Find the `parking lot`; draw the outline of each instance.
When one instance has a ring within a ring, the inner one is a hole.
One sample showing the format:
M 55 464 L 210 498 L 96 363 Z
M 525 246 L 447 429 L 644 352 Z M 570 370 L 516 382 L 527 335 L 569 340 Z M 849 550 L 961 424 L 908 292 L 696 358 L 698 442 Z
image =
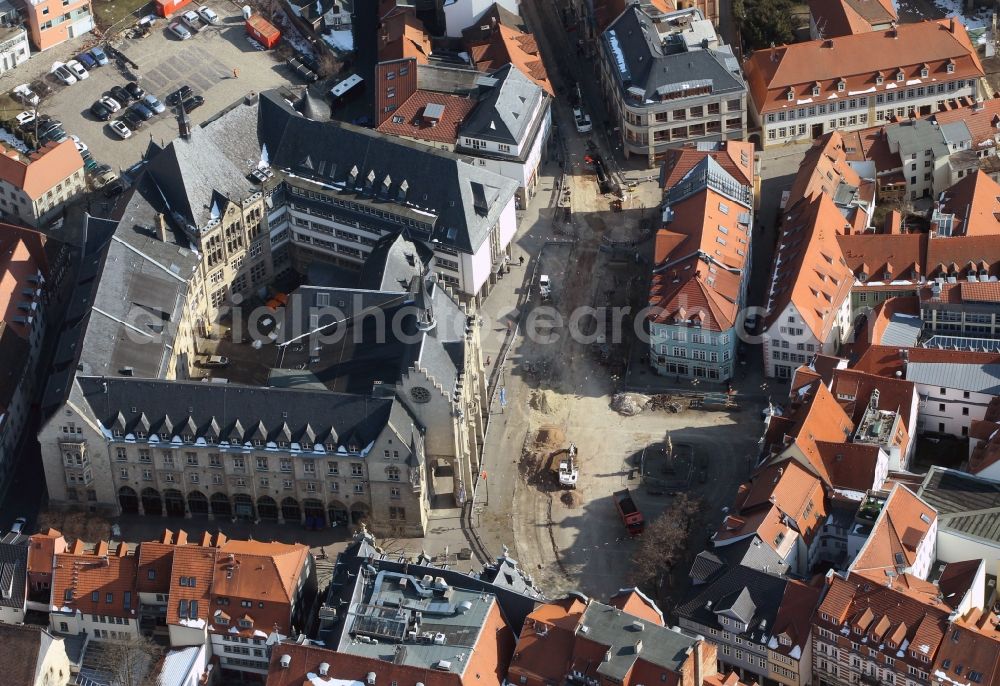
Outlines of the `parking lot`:
M 114 45 L 137 65 L 136 76 L 141 87 L 164 102 L 169 93 L 186 84 L 205 99 L 205 104 L 190 114 L 192 124 L 199 125 L 252 91 L 258 92 L 290 83 L 295 79 L 287 66 L 276 61 L 272 52 L 262 51 L 247 39 L 242 17 L 230 3 L 216 3 L 212 8 L 222 17 L 219 25 L 205 27 L 189 40 L 180 41 L 167 30 L 167 20 L 160 19 L 146 38 L 120 41 Z M 90 148 L 95 159 L 110 164 L 116 171 L 129 167 L 141 158 L 150 141 L 166 143 L 178 135 L 177 108 L 171 108 L 149 121 L 127 140 L 122 140 L 90 112 L 90 105 L 114 86 L 124 86 L 128 81 L 112 60 L 111 64 L 90 71 L 87 80 L 65 87 L 50 77 L 45 78 L 54 90 L 39 106 L 39 113 L 49 115 L 61 121 L 66 132 L 80 137 Z M 7 90 L 49 70 L 53 62 L 67 60 L 84 45 L 75 41 L 76 45 L 47 51 L 0 80 L 0 85 Z

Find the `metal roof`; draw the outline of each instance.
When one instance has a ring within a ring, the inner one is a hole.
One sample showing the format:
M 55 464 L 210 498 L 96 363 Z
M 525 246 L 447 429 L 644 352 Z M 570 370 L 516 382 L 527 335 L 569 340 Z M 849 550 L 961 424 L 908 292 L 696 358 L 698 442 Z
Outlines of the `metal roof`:
M 945 388 L 996 395 L 1000 394 L 1000 364 L 957 364 L 950 362 L 935 363 L 919 362 L 909 362 L 906 367 L 906 379 L 915 383 L 920 383 Z
M 938 511 L 939 528 L 995 543 L 1000 543 L 1000 483 L 955 470 L 932 465 L 917 495 Z

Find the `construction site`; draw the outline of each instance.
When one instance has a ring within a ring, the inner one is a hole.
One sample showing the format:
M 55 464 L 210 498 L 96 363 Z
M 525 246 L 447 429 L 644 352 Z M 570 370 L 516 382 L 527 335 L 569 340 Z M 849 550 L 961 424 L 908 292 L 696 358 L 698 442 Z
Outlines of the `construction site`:
M 553 204 L 539 217 L 540 245 L 531 271 L 526 273 L 516 309 L 508 315 L 517 324 L 511 345 L 491 370 L 506 399 L 487 442 L 484 464 L 489 473 L 480 483 L 472 517 L 479 536 L 493 547 L 508 546 L 541 586 L 554 594 L 573 589 L 597 596 L 610 594 L 626 580 L 642 521 L 654 520 L 679 492 L 691 492 L 708 502 L 697 528 L 706 535 L 722 520 L 721 503 L 729 503 L 748 473 L 762 427 L 759 409 L 725 393 L 655 392 L 648 395 L 621 392 L 630 362 L 645 343 L 637 338 L 633 315 L 646 305 L 654 233 L 659 225 L 660 187 L 654 176 L 628 181 L 634 176 L 612 168 L 589 139 L 573 136 L 564 142 L 562 173 L 552 183 Z M 562 319 L 549 338 L 527 330 L 532 317 L 544 313 L 544 321 Z M 598 313 L 581 316 L 587 307 Z

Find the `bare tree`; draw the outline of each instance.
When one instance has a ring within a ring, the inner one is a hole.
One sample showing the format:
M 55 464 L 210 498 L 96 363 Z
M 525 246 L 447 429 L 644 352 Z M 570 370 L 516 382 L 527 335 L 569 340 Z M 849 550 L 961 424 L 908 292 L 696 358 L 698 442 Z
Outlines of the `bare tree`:
M 341 70 L 341 64 L 334 56 L 329 49 L 319 48 L 317 51 L 317 56 L 318 76 L 322 79 L 326 79 L 335 75 Z
M 702 507 L 701 500 L 686 493 L 678 494 L 667 509 L 646 527 L 639 546 L 634 555 L 631 575 L 634 583 L 652 589 L 658 593 L 665 576 L 683 557 L 694 520 Z
M 99 643 L 99 653 L 95 662 L 95 667 L 106 674 L 114 686 L 159 686 L 160 680 L 158 675 L 151 674 L 153 666 L 163 652 L 161 647 L 148 638 L 141 636 L 136 636 L 125 639 Z

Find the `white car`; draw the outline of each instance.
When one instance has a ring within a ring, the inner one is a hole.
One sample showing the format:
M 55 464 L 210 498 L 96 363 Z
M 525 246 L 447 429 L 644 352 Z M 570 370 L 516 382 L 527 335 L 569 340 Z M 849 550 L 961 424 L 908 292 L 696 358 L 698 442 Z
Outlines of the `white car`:
M 81 81 L 89 78 L 89 74 L 80 62 L 73 60 L 69 60 L 65 66 L 70 69 L 76 78 Z
M 17 115 L 16 118 L 17 124 L 20 126 L 24 126 L 30 123 L 35 120 L 36 116 L 33 111 L 24 111 Z
M 573 109 L 573 114 L 576 128 L 579 133 L 587 133 L 592 131 L 592 124 L 590 116 L 578 108 Z
M 51 72 L 55 77 L 65 85 L 71 85 L 76 83 L 77 79 L 71 70 L 69 70 L 64 63 L 58 62 L 53 64 Z
M 22 533 L 27 523 L 26 517 L 18 517 L 12 525 L 10 529 L 11 533 Z
M 121 108 L 121 104 L 117 100 L 113 98 L 108 96 L 103 96 L 99 101 L 113 113 L 118 112 Z
M 84 143 L 81 140 L 78 136 L 74 135 L 70 135 L 70 139 L 72 139 L 78 152 L 82 153 L 88 150 L 88 146 Z
M 209 6 L 201 6 L 197 11 L 198 15 L 208 24 L 213 25 L 219 24 L 220 20 L 219 15 L 213 11 Z
M 39 96 L 26 84 L 22 84 L 15 87 L 12 92 L 19 101 L 26 105 L 38 105 L 39 101 Z
M 108 123 L 110 127 L 121 139 L 126 139 L 132 136 L 132 132 L 125 123 L 119 120 L 114 120 Z

